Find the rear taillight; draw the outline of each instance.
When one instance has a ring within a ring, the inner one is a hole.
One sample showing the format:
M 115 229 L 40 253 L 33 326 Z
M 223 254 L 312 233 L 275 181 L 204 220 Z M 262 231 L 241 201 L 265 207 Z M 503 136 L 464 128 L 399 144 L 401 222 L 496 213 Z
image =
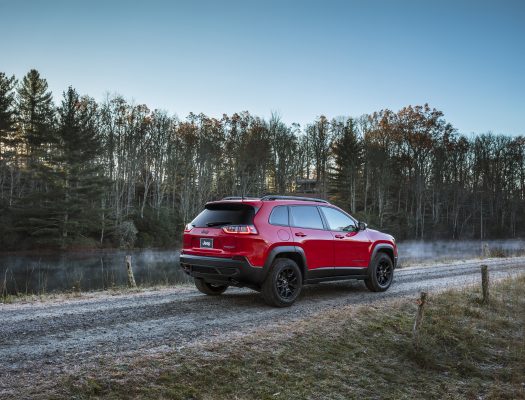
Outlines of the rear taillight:
M 190 232 L 192 229 L 193 227 L 194 226 L 189 223 L 185 226 L 184 231 L 185 232 Z
M 254 225 L 227 225 L 222 228 L 225 233 L 236 234 L 258 234 L 258 233 Z

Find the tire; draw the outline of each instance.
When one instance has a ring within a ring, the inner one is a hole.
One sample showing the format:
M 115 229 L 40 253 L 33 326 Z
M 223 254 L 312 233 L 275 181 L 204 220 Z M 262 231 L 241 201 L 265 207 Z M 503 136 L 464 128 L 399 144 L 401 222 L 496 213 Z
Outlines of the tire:
M 228 287 L 228 285 L 213 284 L 205 281 L 201 278 L 195 278 L 194 281 L 195 281 L 195 285 L 199 291 L 207 295 L 214 296 L 220 295 L 221 294 L 225 292 Z
M 384 252 L 378 252 L 372 261 L 368 269 L 368 276 L 365 280 L 365 284 L 370 291 L 377 292 L 382 292 L 387 290 L 390 286 L 393 280 L 394 271 L 392 259 Z
M 302 275 L 297 263 L 290 259 L 286 258 L 277 258 L 273 263 L 271 269 L 263 283 L 261 292 L 265 302 L 269 305 L 277 307 L 284 307 L 291 306 L 300 294 L 302 287 Z

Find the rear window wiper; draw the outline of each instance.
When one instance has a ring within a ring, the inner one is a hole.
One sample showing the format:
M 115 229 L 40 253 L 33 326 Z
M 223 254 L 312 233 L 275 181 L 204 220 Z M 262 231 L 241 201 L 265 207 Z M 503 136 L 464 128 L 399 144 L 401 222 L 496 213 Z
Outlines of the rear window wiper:
M 215 226 L 231 224 L 232 223 L 228 221 L 222 222 L 210 222 L 206 224 L 206 226 L 211 227 L 211 226 Z

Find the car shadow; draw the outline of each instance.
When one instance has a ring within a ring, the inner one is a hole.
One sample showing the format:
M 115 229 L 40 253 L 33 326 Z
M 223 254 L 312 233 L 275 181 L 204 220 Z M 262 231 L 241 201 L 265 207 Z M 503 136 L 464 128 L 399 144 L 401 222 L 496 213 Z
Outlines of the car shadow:
M 329 300 L 337 300 L 347 296 L 360 295 L 369 291 L 362 281 L 353 280 L 351 281 L 327 282 L 302 286 L 302 291 L 295 304 L 298 304 L 303 301 L 314 302 Z M 265 308 L 269 310 L 276 308 L 267 305 L 264 301 L 261 294 L 253 290 L 241 288 L 231 288 L 219 296 L 209 296 L 203 295 L 192 298 L 192 302 L 199 302 L 205 304 L 223 304 L 235 308 Z M 290 309 L 293 309 L 293 305 Z

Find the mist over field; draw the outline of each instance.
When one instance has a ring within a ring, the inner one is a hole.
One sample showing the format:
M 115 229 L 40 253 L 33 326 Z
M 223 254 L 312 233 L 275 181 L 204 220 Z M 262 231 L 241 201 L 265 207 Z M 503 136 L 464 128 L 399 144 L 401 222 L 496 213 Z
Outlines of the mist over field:
M 5 279 L 5 290 L 11 294 L 24 293 L 42 293 L 69 290 L 98 290 L 126 286 L 125 256 L 131 255 L 136 282 L 142 286 L 169 285 L 178 285 L 191 283 L 192 279 L 182 272 L 179 266 L 179 249 L 138 249 L 136 250 L 118 250 L 84 251 L 41 254 L 32 252 L 25 254 L 0 254 L 0 280 Z M 525 241 L 520 238 L 510 240 L 493 240 L 480 242 L 475 240 L 457 241 L 402 241 L 398 243 L 400 268 L 447 261 L 479 259 L 490 257 L 511 257 L 525 254 Z
M 400 266 L 416 265 L 419 263 L 427 263 L 437 261 L 463 260 L 468 259 L 490 257 L 508 257 L 517 256 L 525 254 L 525 241 L 522 239 L 511 239 L 509 240 L 496 240 L 482 241 L 476 240 L 454 241 L 403 241 L 398 243 L 399 259 Z

